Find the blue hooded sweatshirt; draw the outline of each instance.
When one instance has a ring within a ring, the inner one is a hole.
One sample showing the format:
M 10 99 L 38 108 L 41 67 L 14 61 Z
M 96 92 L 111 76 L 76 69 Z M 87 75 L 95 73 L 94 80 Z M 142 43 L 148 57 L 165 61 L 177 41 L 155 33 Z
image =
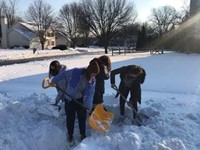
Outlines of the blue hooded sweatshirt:
M 86 69 L 84 68 L 73 68 L 75 69 L 65 70 L 61 72 L 56 76 L 52 79 L 52 82 L 57 84 L 60 81 L 64 79 L 66 83 L 65 96 L 65 97 L 68 101 L 75 100 L 82 98 L 83 98 L 83 105 L 90 110 L 92 109 L 93 97 L 95 90 L 95 88 L 96 80 L 93 80 L 90 84 L 86 79 Z

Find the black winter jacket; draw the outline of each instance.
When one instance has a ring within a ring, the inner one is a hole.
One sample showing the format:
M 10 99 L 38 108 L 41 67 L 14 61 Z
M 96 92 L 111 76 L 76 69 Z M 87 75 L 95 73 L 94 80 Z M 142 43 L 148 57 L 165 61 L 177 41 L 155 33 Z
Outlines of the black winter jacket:
M 100 70 L 99 74 L 96 76 L 96 83 L 95 92 L 99 92 L 103 94 L 105 91 L 105 90 L 104 83 L 105 85 L 104 80 L 110 79 L 109 78 L 110 76 L 108 71 L 105 65 L 104 65 L 99 62 L 98 62 Z
M 127 65 L 129 66 L 124 66 L 111 71 L 111 79 L 110 77 L 111 84 L 115 84 L 115 75 L 120 74 L 120 76 L 121 82 L 120 80 L 119 90 L 120 92 L 125 90 L 129 90 L 129 91 L 133 90 L 137 91 L 141 91 L 140 86 L 140 84 L 143 84 L 145 80 L 146 74 L 145 70 L 142 68 L 138 66 L 134 65 Z M 136 79 L 131 80 L 131 78 L 126 78 L 127 76 L 130 72 L 134 72 L 134 74 L 138 74 L 137 75 Z M 139 103 L 141 104 L 141 92 L 137 92 L 139 93 L 136 93 L 136 96 Z M 120 96 L 119 95 L 119 94 L 117 91 L 116 97 Z M 127 83 L 130 82 L 129 85 L 131 86 L 127 86 L 126 83 Z M 124 80 L 130 80 L 128 81 L 124 82 L 126 81 Z M 136 85 L 137 85 L 139 86 L 135 86 Z M 139 82 L 139 85 L 138 84 Z M 127 89 L 124 89 L 125 88 Z

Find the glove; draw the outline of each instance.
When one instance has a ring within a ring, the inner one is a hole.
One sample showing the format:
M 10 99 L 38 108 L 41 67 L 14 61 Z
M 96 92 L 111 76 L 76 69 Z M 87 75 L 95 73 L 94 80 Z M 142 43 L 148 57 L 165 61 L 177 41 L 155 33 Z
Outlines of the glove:
M 53 106 L 58 106 L 58 104 L 56 103 L 52 103 L 54 104 L 49 104 Z
M 117 89 L 117 86 L 115 84 L 111 84 L 111 88 L 116 89 Z
M 51 82 L 50 81 L 49 86 L 54 87 L 56 87 L 56 84 Z

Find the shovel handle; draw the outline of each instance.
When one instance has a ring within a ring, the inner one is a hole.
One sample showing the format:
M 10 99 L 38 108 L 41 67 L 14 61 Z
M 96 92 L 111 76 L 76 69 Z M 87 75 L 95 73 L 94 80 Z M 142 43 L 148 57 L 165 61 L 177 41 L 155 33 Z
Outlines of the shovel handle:
M 139 126 L 141 126 L 142 125 L 141 118 L 136 110 L 132 107 L 130 107 L 136 115 L 136 121 Z M 127 100 L 122 94 L 119 90 L 115 84 L 114 86 L 111 87 L 120 94 L 122 98 L 125 102 L 129 102 Z
M 49 88 L 50 87 L 56 87 L 56 84 L 50 83 L 48 76 L 47 78 L 44 78 L 42 82 L 42 88 L 45 89 Z
M 113 85 L 112 88 L 119 93 L 125 102 L 129 102 L 127 100 L 121 93 L 116 85 Z
M 118 89 L 116 85 L 114 83 L 111 87 L 116 91 L 118 91 Z
M 92 113 L 92 111 L 91 111 L 81 103 L 78 101 L 73 99 L 67 92 L 62 89 L 57 85 L 53 83 L 50 83 L 48 76 L 47 78 L 44 78 L 42 82 L 42 88 L 45 89 L 49 88 L 50 87 L 55 87 L 61 91 L 68 96 L 72 98 L 73 101 L 85 109 L 87 109 L 85 110 L 89 113 Z
M 49 82 L 49 78 L 44 78 L 42 81 L 42 88 L 45 89 L 49 88 L 50 87 Z

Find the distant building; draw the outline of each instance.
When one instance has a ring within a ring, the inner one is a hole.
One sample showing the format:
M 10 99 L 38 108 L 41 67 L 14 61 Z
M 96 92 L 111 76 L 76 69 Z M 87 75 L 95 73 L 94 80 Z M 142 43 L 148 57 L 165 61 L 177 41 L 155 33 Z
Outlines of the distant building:
M 7 22 L 7 18 L 3 17 L 1 17 L 1 48 L 8 48 L 19 47 L 32 48 L 41 49 L 41 45 L 39 39 L 35 34 L 37 30 L 36 26 L 33 24 L 21 22 L 19 22 L 8 28 Z M 50 49 L 56 45 L 55 36 L 55 35 L 52 29 L 50 28 L 49 28 L 46 33 L 46 38 L 47 40 L 44 46 L 45 49 Z
M 70 45 L 70 41 L 65 37 L 67 36 L 65 36 L 61 33 L 60 32 L 56 32 L 55 37 L 56 42 L 56 46 L 65 45 L 67 47 L 71 46 Z

